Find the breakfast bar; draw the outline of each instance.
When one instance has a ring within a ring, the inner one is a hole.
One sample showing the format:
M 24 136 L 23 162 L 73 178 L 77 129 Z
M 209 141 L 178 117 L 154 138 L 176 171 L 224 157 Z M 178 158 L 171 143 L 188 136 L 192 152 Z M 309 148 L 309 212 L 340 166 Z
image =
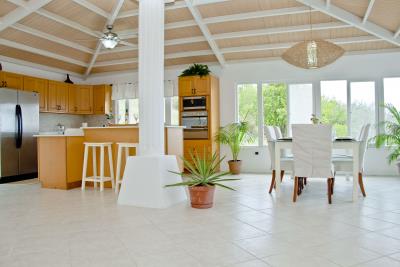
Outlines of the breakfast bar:
M 114 172 L 115 177 L 117 158 L 117 143 L 139 143 L 139 126 L 111 126 L 109 127 L 83 127 L 81 136 L 64 134 L 65 135 L 36 135 L 38 144 L 38 169 L 39 177 L 42 187 L 47 188 L 68 189 L 79 187 L 81 184 L 83 164 L 84 144 L 86 142 L 99 143 L 112 142 L 112 149 Z M 165 126 L 165 154 L 177 156 L 178 163 L 182 171 L 183 167 L 180 157 L 183 156 L 183 127 L 179 126 Z M 92 176 L 92 158 L 90 152 L 88 160 L 88 176 Z M 129 152 L 130 157 L 137 154 L 136 148 L 132 148 Z M 110 173 L 109 166 L 106 163 L 104 171 L 107 177 Z M 126 159 L 122 156 L 121 173 L 123 173 Z M 96 156 L 97 166 L 100 166 L 99 156 Z M 104 187 L 111 187 L 111 183 L 107 182 Z M 107 153 L 104 160 L 108 162 Z

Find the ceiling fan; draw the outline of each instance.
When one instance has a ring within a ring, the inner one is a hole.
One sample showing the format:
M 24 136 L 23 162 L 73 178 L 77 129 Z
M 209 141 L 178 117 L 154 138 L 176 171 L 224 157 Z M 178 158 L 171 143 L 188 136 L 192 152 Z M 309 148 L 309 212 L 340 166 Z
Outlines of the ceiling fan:
M 108 31 L 104 33 L 103 34 L 100 38 L 100 42 L 101 41 L 103 46 L 107 49 L 112 49 L 116 47 L 121 40 L 117 34 L 113 32 L 112 33 L 113 25 L 107 25 L 107 29 Z

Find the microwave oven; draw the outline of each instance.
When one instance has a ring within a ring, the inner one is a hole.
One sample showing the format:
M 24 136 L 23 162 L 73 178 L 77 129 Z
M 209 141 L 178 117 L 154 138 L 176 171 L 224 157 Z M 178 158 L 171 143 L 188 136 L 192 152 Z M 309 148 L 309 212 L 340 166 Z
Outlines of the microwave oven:
M 182 106 L 184 111 L 191 110 L 206 110 L 207 106 L 207 100 L 206 96 L 196 96 L 192 97 L 183 97 L 182 102 Z

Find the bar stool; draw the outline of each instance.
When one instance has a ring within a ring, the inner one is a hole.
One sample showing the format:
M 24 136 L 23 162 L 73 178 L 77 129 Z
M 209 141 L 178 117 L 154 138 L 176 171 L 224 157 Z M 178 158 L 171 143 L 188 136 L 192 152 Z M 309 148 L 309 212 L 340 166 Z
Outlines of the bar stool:
M 97 183 L 100 183 L 100 191 L 104 191 L 104 182 L 111 181 L 112 185 L 112 188 L 114 188 L 114 174 L 112 154 L 111 146 L 112 144 L 111 142 L 101 143 L 93 143 L 85 142 L 84 155 L 83 169 L 82 178 L 82 190 L 85 190 L 85 183 L 89 181 L 94 182 L 94 188 L 97 188 Z M 87 178 L 87 165 L 89 150 L 89 148 L 92 148 L 93 168 L 93 176 Z M 110 174 L 109 178 L 104 176 L 104 163 L 105 165 L 104 152 L 105 148 L 107 148 L 108 157 L 109 161 Z M 98 147 L 100 150 L 100 176 L 97 175 L 97 166 L 96 151 Z
M 136 148 L 136 155 L 138 152 L 138 148 L 139 144 L 137 143 L 117 143 L 118 148 L 117 157 L 117 163 L 116 180 L 115 193 L 118 193 L 119 189 L 119 185 L 122 183 L 121 174 L 121 166 L 122 162 L 121 157 L 122 151 L 125 150 L 125 159 L 127 159 L 129 155 L 129 148 Z

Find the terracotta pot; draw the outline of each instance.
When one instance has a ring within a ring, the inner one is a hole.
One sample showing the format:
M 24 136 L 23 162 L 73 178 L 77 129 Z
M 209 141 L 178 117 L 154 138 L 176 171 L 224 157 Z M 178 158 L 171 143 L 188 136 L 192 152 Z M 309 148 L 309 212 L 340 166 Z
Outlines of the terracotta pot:
M 242 162 L 241 160 L 231 160 L 229 161 L 228 161 L 230 173 L 235 175 L 240 174 L 241 170 L 241 166 Z
M 193 186 L 189 188 L 190 197 L 191 201 L 191 205 L 193 208 L 204 209 L 211 208 L 213 205 L 215 186 Z

